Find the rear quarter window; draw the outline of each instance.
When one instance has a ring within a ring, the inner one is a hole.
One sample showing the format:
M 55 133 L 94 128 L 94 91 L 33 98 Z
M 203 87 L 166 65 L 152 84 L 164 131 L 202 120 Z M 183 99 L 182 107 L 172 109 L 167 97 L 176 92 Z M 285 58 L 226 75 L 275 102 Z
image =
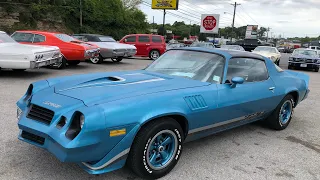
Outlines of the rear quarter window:
M 162 43 L 162 40 L 160 36 L 152 36 L 152 42 L 157 43 Z
M 33 43 L 36 43 L 45 42 L 46 38 L 46 37 L 42 35 L 36 34 L 34 37 Z

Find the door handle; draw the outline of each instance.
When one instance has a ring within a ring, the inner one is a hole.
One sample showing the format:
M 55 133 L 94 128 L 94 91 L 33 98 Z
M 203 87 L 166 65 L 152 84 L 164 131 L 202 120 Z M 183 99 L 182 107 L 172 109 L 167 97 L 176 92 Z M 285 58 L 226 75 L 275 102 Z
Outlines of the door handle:
M 269 90 L 273 91 L 275 88 L 276 87 L 269 87 Z

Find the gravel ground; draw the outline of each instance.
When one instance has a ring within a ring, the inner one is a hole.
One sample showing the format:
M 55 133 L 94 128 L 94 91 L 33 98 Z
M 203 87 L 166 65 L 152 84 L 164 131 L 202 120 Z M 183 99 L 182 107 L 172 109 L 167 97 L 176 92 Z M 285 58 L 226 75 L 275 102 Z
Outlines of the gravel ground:
M 186 144 L 179 162 L 172 172 L 163 178 L 179 180 L 196 179 L 255 179 L 280 180 L 284 179 L 315 180 L 320 179 L 320 119 L 319 102 L 320 92 L 320 73 L 303 71 L 311 76 L 310 85 L 311 92 L 308 98 L 297 107 L 293 118 L 288 128 L 283 131 L 273 131 L 257 123 L 244 126 Z M 127 59 L 120 63 L 106 62 L 100 65 L 95 65 L 87 63 L 82 63 L 78 66 L 62 70 L 43 69 L 26 71 L 21 73 L 9 71 L 0 71 L 0 127 L 4 127 L 0 132 L 0 179 L 72 179 L 122 179 L 133 180 L 140 179 L 126 168 L 103 175 L 89 175 L 74 164 L 60 162 L 52 155 L 46 151 L 18 140 L 17 136 L 19 131 L 17 126 L 15 102 L 25 93 L 26 89 L 31 82 L 52 77 L 85 73 L 94 72 L 141 69 L 152 61 L 141 59 Z M 288 55 L 284 55 L 280 65 L 285 69 Z

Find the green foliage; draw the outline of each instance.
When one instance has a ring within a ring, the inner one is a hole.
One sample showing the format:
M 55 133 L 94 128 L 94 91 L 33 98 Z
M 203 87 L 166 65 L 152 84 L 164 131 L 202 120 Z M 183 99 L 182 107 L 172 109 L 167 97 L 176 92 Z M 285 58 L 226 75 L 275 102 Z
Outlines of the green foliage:
M 9 29 L 9 32 L 22 29 L 37 29 L 37 23 L 40 21 L 45 21 L 53 26 L 58 23 L 62 23 L 66 27 L 65 33 L 91 33 L 109 35 L 113 36 L 116 39 L 121 39 L 125 34 L 142 33 L 148 33 L 148 24 L 146 21 L 146 17 L 144 13 L 136 8 L 135 7 L 139 1 L 129 1 L 130 8 L 124 7 L 122 0 L 82 0 L 82 12 L 83 26 L 80 28 L 80 0 L 5 0 L 9 3 L 4 4 L 0 4 L 0 7 L 3 7 L 7 13 L 17 12 L 21 13 L 19 17 L 20 22 L 15 24 L 10 28 L 1 27 L 4 29 Z M 15 9 L 12 7 L 21 7 Z M 12 4 L 14 3 L 20 3 L 18 4 Z

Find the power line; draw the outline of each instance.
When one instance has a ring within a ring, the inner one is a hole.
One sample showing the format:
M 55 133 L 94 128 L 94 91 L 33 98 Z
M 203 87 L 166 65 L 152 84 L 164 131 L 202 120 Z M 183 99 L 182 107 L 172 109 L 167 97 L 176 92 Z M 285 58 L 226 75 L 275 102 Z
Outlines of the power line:
M 235 3 L 230 5 L 234 6 L 233 20 L 232 23 L 232 28 L 231 41 L 232 43 L 232 39 L 234 31 L 234 24 L 235 20 L 236 10 L 237 6 L 241 5 L 242 4 L 238 4 L 236 1 Z
M 250 16 L 241 5 L 240 7 L 245 14 L 256 23 L 257 23 L 257 25 L 261 26 L 260 23 L 259 23 Z

